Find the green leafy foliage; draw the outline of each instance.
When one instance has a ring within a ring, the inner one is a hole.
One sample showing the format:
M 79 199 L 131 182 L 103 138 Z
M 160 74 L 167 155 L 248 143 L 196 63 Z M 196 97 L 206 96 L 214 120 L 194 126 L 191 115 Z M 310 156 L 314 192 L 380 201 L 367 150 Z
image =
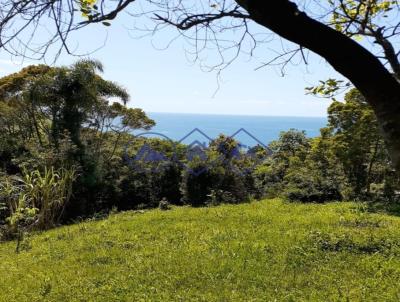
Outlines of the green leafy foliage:
M 239 143 L 232 138 L 224 135 L 221 135 L 211 142 L 209 148 L 205 149 L 204 158 L 198 156 L 193 158 L 187 165 L 187 167 L 183 172 L 181 187 L 182 197 L 183 202 L 195 206 L 203 206 L 207 204 L 234 203 L 244 202 L 254 197 L 255 191 L 253 180 L 250 174 L 254 164 L 251 160 L 246 160 L 241 157 L 241 152 L 239 148 Z
M 293 130 L 282 133 L 279 140 L 271 143 L 270 147 L 273 151 L 273 156 L 257 168 L 255 175 L 257 186 L 265 196 L 283 196 L 290 200 L 308 202 L 318 202 L 347 199 L 360 200 L 376 200 L 392 202 L 397 200 L 400 183 L 391 166 L 389 157 L 385 148 L 374 113 L 360 93 L 354 89 L 347 93 L 344 102 L 334 101 L 328 110 L 328 127 L 321 129 L 321 136 L 313 139 L 307 139 L 304 133 Z
M 18 238 L 16 251 L 20 252 L 21 243 L 28 232 L 35 230 L 43 230 L 53 227 L 59 222 L 64 210 L 72 195 L 73 183 L 77 177 L 75 169 L 61 169 L 56 171 L 52 166 L 50 169 L 45 168 L 43 173 L 37 170 L 31 172 L 25 171 L 21 177 L 5 177 L 0 184 L 0 200 L 8 216 L 4 220 L 5 224 L 1 233 L 3 239 Z
M 16 73 L 0 79 L 0 160 L 2 196 L 0 202 L 0 223 L 3 229 L 44 229 L 79 218 L 107 213 L 113 209 L 124 210 L 154 208 L 163 200 L 173 205 L 203 206 L 246 202 L 255 198 L 280 196 L 292 201 L 319 202 L 342 200 L 374 200 L 395 202 L 399 197 L 399 181 L 391 168 L 374 114 L 358 91 L 352 89 L 346 96 L 344 102 L 334 101 L 328 111 L 328 126 L 322 129 L 319 137 L 309 139 L 304 131 L 292 129 L 281 134 L 278 140 L 270 143 L 268 150 L 258 145 L 247 152 L 231 137 L 220 135 L 198 154 L 189 146 L 166 140 L 133 136 L 130 131 L 137 129 L 150 129 L 155 123 L 141 109 L 125 107 L 130 95 L 117 84 L 103 79 L 98 74 L 104 69 L 99 61 L 83 60 L 66 67 L 29 66 Z M 311 93 L 334 94 L 340 82 L 331 79 Z M 144 146 L 162 160 L 137 160 Z M 61 179 L 69 179 L 68 188 L 62 183 Z M 110 98 L 118 98 L 121 102 L 110 102 Z M 74 171 L 73 175 L 67 176 L 65 171 Z
M 102 79 L 98 73 L 104 69 L 100 62 L 92 60 L 81 60 L 72 65 L 64 67 L 32 66 L 23 69 L 19 72 L 0 79 L 0 156 L 2 168 L 10 175 L 22 175 L 24 169 L 42 171 L 48 167 L 60 168 L 67 167 L 76 167 L 79 171 L 79 176 L 74 185 L 72 199 L 66 210 L 66 219 L 99 211 L 112 205 L 109 199 L 116 199 L 117 179 L 113 174 L 117 169 L 118 157 L 121 158 L 123 139 L 127 132 L 137 128 L 150 129 L 155 122 L 148 118 L 141 109 L 127 108 L 124 104 L 129 101 L 129 95 L 123 88 L 113 82 Z M 122 101 L 110 104 L 110 98 Z
M 334 102 L 328 110 L 329 126 L 332 133 L 332 151 L 336 157 L 341 163 L 348 182 L 351 187 L 351 191 L 347 198 L 356 198 L 361 196 L 371 194 L 371 184 L 383 183 L 387 182 L 391 176 L 391 172 L 390 160 L 386 152 L 384 143 L 379 131 L 378 123 L 372 110 L 368 105 L 365 100 L 357 90 L 352 90 L 346 96 L 344 103 Z
M 355 36 L 357 39 L 367 35 L 375 30 L 379 28 L 379 19 L 384 18 L 389 16 L 389 12 L 395 8 L 398 4 L 398 1 L 390 0 L 375 0 L 361 1 L 347 0 L 343 1 L 327 0 L 333 9 L 332 17 L 331 21 L 335 29 L 350 36 Z
M 324 81 L 319 81 L 319 85 L 315 86 L 307 87 L 305 89 L 307 94 L 310 94 L 316 96 L 320 96 L 326 98 L 333 98 L 338 94 L 347 90 L 352 87 L 351 83 L 336 79 L 331 78 Z

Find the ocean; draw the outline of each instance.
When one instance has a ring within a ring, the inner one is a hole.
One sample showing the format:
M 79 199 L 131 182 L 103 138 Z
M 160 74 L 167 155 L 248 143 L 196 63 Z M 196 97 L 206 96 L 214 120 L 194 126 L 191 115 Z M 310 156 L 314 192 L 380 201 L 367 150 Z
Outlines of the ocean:
M 188 145 L 195 143 L 207 144 L 210 140 L 215 138 L 220 134 L 232 136 L 245 146 L 266 145 L 272 141 L 278 139 L 281 131 L 286 131 L 292 128 L 306 131 L 307 137 L 314 137 L 319 135 L 319 129 L 326 126 L 327 118 L 323 117 L 294 117 L 260 116 L 230 115 L 198 114 L 168 113 L 157 113 L 151 112 L 147 115 L 156 121 L 156 126 L 149 132 L 135 131 L 135 134 L 146 137 L 158 137 L 175 141 L 179 141 Z

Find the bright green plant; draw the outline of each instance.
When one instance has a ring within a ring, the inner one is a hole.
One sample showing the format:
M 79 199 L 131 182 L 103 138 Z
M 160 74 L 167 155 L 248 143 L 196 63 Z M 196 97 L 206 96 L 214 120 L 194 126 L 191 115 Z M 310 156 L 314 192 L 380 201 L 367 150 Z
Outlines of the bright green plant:
M 7 177 L 0 185 L 0 195 L 2 202 L 8 207 L 9 216 L 6 220 L 7 226 L 7 234 L 11 237 L 17 237 L 18 241 L 17 251 L 24 234 L 32 230 L 47 229 L 56 225 L 63 213 L 65 207 L 72 195 L 72 186 L 77 177 L 77 174 L 74 168 L 56 170 L 52 167 L 50 168 L 45 168 L 43 172 L 36 170 L 29 172 L 25 170 L 22 177 Z
M 64 210 L 65 206 L 70 199 L 72 194 L 72 186 L 77 177 L 75 169 L 62 169 L 56 170 L 52 167 L 48 169 L 46 167 L 43 174 L 38 170 L 30 172 L 25 171 L 22 180 L 25 194 L 27 199 L 27 203 L 30 208 L 35 208 L 39 209 L 37 217 L 37 222 L 38 228 L 43 229 L 54 226 L 59 220 Z

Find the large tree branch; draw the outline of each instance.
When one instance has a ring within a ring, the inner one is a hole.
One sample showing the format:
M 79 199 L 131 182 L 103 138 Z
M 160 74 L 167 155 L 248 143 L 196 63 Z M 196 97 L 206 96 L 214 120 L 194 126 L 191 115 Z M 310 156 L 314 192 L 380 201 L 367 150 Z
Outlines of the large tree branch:
M 293 2 L 285 0 L 266 2 L 262 1 L 248 0 L 248 10 L 253 20 L 269 29 L 288 40 L 298 44 L 311 50 L 323 57 L 339 72 L 350 79 L 355 85 L 365 89 L 366 94 L 374 93 L 371 91 L 386 91 L 386 88 L 398 87 L 398 83 L 389 72 L 375 56 L 359 44 L 343 34 L 309 17 L 296 6 Z M 366 73 L 365 70 L 370 70 L 374 72 Z M 380 78 L 380 83 L 376 83 L 377 78 Z
M 343 34 L 307 16 L 304 12 L 300 11 L 295 3 L 287 0 L 274 1 L 236 0 L 239 4 L 243 3 L 253 20 L 288 40 L 307 48 L 323 57 L 340 73 L 349 79 L 360 90 L 374 110 L 379 121 L 392 158 L 398 171 L 400 171 L 400 84 L 375 56 L 359 44 Z

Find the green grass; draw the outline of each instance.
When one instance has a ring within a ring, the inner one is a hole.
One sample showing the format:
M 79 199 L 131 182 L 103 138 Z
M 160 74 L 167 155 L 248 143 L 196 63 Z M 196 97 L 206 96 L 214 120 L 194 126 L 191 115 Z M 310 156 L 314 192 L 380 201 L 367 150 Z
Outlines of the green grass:
M 223 301 L 400 301 L 400 218 L 381 214 L 369 214 L 354 203 L 334 203 L 323 205 L 287 204 L 277 199 L 239 205 L 227 205 L 210 208 L 174 208 L 170 211 L 127 212 L 113 215 L 104 220 L 81 223 L 56 229 L 32 236 L 20 254 L 15 253 L 15 242 L 0 244 L 0 301 Z

